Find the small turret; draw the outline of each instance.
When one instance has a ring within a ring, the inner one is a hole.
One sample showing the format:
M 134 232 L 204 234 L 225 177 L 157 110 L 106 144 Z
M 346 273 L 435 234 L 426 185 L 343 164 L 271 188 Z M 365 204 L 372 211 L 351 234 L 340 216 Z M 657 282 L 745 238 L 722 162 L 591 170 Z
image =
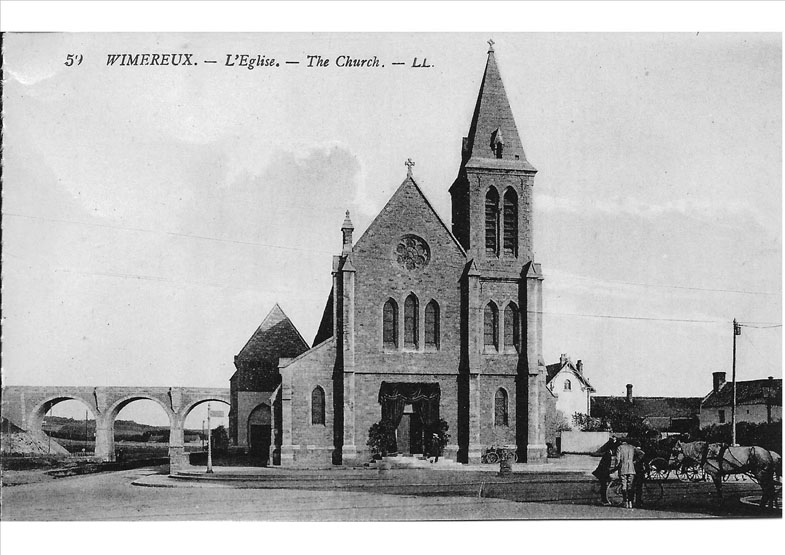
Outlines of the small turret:
M 341 229 L 343 238 L 343 243 L 342 254 L 345 255 L 352 253 L 352 241 L 353 243 L 352 235 L 354 228 L 350 218 L 350 213 L 347 209 L 344 222 Z

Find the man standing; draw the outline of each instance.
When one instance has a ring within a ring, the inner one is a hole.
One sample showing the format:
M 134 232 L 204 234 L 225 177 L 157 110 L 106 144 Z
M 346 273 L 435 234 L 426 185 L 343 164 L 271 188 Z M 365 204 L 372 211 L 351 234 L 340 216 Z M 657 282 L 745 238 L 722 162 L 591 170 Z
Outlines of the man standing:
M 615 459 L 617 442 L 615 437 L 611 437 L 607 443 L 601 449 L 602 453 L 602 457 L 597 467 L 592 474 L 599 480 L 600 486 L 600 491 L 601 503 L 606 506 L 611 504 L 607 498 L 607 487 L 611 480 L 611 472 L 616 468 L 616 463 Z
M 619 474 L 622 484 L 622 492 L 623 498 L 626 508 L 633 509 L 633 489 L 636 470 L 636 462 L 642 460 L 644 456 L 643 450 L 631 444 L 625 439 L 617 450 L 617 458 L 619 469 Z

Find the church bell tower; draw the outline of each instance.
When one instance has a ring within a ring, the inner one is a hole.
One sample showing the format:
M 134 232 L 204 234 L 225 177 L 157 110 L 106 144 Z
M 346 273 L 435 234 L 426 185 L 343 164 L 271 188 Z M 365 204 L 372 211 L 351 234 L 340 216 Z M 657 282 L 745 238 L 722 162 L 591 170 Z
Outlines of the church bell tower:
M 492 40 L 490 40 L 486 66 L 467 136 L 463 138 L 461 166 L 457 177 L 450 190 L 452 202 L 452 231 L 465 250 L 470 261 L 463 284 L 467 306 L 463 307 L 468 321 L 465 343 L 465 372 L 468 382 L 468 402 L 488 396 L 483 383 L 492 381 L 491 375 L 515 375 L 516 438 L 519 456 L 531 462 L 543 460 L 547 456 L 544 435 L 544 364 L 542 360 L 542 277 L 539 265 L 534 262 L 532 223 L 532 191 L 536 170 L 527 160 L 497 64 Z M 488 420 L 479 407 L 470 407 L 469 414 L 468 460 L 474 459 L 482 441 L 480 433 L 474 434 L 474 423 Z

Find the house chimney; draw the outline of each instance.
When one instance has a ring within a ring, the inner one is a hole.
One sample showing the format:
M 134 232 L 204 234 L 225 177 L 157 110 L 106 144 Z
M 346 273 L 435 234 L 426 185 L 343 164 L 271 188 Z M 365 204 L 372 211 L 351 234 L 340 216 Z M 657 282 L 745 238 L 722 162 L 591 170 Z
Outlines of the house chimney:
M 713 379 L 713 392 L 717 393 L 722 387 L 726 381 L 726 373 L 719 371 L 712 373 Z
M 578 372 L 578 373 L 582 374 L 583 372 L 583 365 L 582 360 L 578 360 L 576 364 L 576 368 Z
M 626 384 L 626 388 L 627 392 L 626 395 L 626 399 L 628 403 L 632 403 L 633 393 L 632 394 L 633 389 L 633 385 L 631 384 Z

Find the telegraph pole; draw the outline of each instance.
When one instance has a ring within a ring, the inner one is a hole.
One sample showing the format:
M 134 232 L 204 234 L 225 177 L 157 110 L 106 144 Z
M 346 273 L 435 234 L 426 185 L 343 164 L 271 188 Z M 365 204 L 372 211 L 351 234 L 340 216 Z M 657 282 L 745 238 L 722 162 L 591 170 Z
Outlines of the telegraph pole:
M 732 374 L 732 399 L 731 416 L 732 438 L 732 445 L 737 445 L 736 430 L 736 404 L 737 400 L 736 393 L 736 336 L 741 335 L 741 327 L 734 318 L 733 323 L 734 330 L 733 337 L 733 351 Z

